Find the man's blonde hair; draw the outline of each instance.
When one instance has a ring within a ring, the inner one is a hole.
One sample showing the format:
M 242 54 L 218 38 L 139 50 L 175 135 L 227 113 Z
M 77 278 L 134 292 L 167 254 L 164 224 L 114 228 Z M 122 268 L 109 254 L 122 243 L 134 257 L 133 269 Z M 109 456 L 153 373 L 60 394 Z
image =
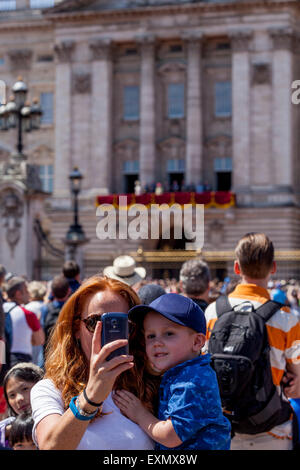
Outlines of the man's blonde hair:
M 245 235 L 240 239 L 235 249 L 235 255 L 240 267 L 241 273 L 253 279 L 263 279 L 267 277 L 272 267 L 274 259 L 274 247 L 272 241 L 263 233 L 256 233 L 252 232 Z

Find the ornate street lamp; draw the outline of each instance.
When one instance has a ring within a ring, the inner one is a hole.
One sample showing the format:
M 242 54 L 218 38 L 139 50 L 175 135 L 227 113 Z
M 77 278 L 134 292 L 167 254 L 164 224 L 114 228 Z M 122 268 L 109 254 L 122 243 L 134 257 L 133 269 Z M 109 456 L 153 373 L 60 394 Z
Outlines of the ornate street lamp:
M 69 258 L 76 260 L 76 252 L 78 246 L 88 242 L 82 227 L 79 223 L 78 206 L 78 196 L 80 192 L 81 188 L 81 182 L 83 177 L 78 168 L 74 167 L 69 176 L 70 184 L 70 190 L 72 194 L 73 198 L 73 224 L 71 224 L 66 235 L 65 243 L 69 248 Z
M 13 95 L 10 96 L 8 103 L 0 106 L 0 130 L 8 131 L 11 128 L 17 128 L 18 132 L 17 147 L 17 156 L 20 158 L 24 158 L 23 151 L 23 132 L 29 132 L 33 130 L 39 129 L 40 125 L 42 112 L 37 100 L 35 99 L 32 105 L 26 100 L 28 90 L 26 85 L 21 76 L 12 87 Z

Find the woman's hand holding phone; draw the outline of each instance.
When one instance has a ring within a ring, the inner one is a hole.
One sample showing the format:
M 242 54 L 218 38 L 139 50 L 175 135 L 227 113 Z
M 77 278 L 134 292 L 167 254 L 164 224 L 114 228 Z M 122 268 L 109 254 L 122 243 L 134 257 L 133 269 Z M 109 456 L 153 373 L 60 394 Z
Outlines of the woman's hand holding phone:
M 119 339 L 101 346 L 102 322 L 99 321 L 94 332 L 92 342 L 92 349 L 91 353 L 89 377 L 86 389 L 89 399 L 97 403 L 104 401 L 111 392 L 116 378 L 123 372 L 133 367 L 133 356 L 129 355 L 122 355 L 116 356 L 109 360 L 107 360 L 111 353 L 120 348 L 128 345 L 128 339 Z

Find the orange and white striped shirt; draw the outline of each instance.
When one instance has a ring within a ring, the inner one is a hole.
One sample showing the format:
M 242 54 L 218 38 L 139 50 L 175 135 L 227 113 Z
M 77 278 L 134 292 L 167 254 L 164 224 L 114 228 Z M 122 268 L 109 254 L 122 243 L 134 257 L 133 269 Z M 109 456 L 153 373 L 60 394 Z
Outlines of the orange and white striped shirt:
M 270 318 L 266 323 L 268 337 L 270 348 L 270 360 L 272 371 L 272 377 L 275 385 L 279 386 L 285 371 L 288 363 L 299 363 L 300 359 L 300 322 L 297 316 L 287 307 L 283 307 Z M 245 308 L 245 301 L 250 301 L 256 309 L 270 298 L 269 292 L 265 289 L 254 284 L 239 284 L 232 293 L 229 294 L 229 302 L 233 307 L 243 303 L 243 311 Z M 215 302 L 207 307 L 205 314 L 207 325 L 207 341 L 206 346 L 207 346 L 211 332 L 217 319 Z

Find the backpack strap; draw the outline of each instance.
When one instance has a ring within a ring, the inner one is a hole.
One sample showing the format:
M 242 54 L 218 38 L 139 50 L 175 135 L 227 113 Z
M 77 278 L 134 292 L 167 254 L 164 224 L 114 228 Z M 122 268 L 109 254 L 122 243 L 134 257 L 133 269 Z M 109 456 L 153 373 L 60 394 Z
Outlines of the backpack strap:
M 266 322 L 279 310 L 284 306 L 282 303 L 273 300 L 269 300 L 263 304 L 255 310 L 256 315 L 257 314 Z M 228 296 L 224 295 L 220 295 L 216 300 L 216 312 L 218 318 L 225 313 L 234 310 L 229 301 Z
M 4 313 L 8 314 L 15 308 L 19 305 L 15 303 L 15 305 L 14 305 L 6 312 Z
M 284 306 L 283 304 L 272 300 L 269 300 L 263 304 L 255 310 L 256 315 L 257 314 L 266 322 L 279 310 Z
M 232 310 L 232 307 L 230 303 L 227 295 L 220 295 L 216 300 L 216 313 L 218 318 L 223 314 Z

